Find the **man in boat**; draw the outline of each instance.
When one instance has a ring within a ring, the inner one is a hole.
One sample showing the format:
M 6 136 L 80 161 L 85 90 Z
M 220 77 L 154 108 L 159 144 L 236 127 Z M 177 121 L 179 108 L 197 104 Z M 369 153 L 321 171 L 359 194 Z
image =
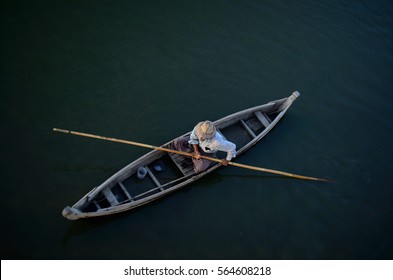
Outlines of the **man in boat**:
M 236 156 L 236 145 L 233 143 L 225 139 L 224 136 L 219 133 L 213 123 L 207 120 L 208 121 L 199 122 L 194 128 L 190 135 L 186 137 L 179 137 L 172 142 L 175 149 L 186 152 L 194 152 L 194 156 L 192 160 L 194 165 L 194 170 L 196 174 L 209 168 L 211 161 L 201 158 L 201 155 L 204 156 L 214 157 L 217 151 L 222 151 L 227 153 L 226 158 L 221 159 L 221 163 L 226 167 L 232 159 Z

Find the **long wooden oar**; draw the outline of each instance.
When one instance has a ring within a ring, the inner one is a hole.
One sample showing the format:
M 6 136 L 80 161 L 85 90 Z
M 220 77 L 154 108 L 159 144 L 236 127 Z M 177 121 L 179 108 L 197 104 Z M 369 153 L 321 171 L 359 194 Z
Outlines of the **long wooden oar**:
M 167 152 L 178 154 L 189 157 L 195 157 L 194 154 L 162 147 L 155 146 L 147 144 L 126 140 L 119 139 L 91 134 L 73 131 L 62 129 L 57 128 L 53 128 L 53 131 L 63 133 L 76 135 L 84 137 L 92 138 L 109 141 L 132 145 Z M 284 172 L 276 170 L 259 167 L 236 163 L 230 161 L 229 164 L 230 165 L 242 168 L 281 175 L 298 179 L 307 180 L 318 181 L 331 182 L 331 180 L 300 175 Z M 201 155 L 200 157 L 208 160 L 216 162 L 221 163 L 220 159 L 204 156 Z

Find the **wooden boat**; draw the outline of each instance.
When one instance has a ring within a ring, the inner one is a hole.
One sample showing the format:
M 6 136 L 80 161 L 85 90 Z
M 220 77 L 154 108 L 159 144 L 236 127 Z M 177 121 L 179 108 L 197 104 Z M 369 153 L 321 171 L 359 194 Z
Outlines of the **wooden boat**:
M 153 150 L 129 164 L 112 176 L 99 186 L 94 188 L 71 207 L 65 207 L 62 213 L 64 217 L 71 220 L 108 215 L 126 211 L 140 206 L 169 194 L 189 184 L 219 168 L 221 164 L 215 162 L 204 172 L 195 175 L 191 158 L 165 151 Z M 296 98 L 300 95 L 296 90 L 291 96 L 238 112 L 222 118 L 214 122 L 217 129 L 225 138 L 237 145 L 237 156 L 239 156 L 263 138 L 278 122 L 283 116 Z M 171 141 L 160 147 L 170 147 Z M 189 135 L 190 131 L 184 135 Z

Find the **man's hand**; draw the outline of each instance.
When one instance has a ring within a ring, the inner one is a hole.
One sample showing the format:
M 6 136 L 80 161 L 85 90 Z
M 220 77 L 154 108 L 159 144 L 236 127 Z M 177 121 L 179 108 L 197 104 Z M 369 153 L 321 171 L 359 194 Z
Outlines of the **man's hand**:
M 199 148 L 197 144 L 192 144 L 192 146 L 194 149 L 194 158 L 199 159 L 201 158 L 201 153 L 199 152 Z
M 229 163 L 229 161 L 224 158 L 221 160 L 221 164 L 225 166 L 227 166 Z
M 194 155 L 194 159 L 195 157 L 198 161 L 200 159 L 201 155 L 199 152 L 200 151 L 195 151 L 193 155 Z
M 199 151 L 199 149 L 198 145 L 194 144 L 191 146 L 193 146 L 194 152 L 194 159 L 195 157 L 198 161 L 200 159 L 201 155 Z

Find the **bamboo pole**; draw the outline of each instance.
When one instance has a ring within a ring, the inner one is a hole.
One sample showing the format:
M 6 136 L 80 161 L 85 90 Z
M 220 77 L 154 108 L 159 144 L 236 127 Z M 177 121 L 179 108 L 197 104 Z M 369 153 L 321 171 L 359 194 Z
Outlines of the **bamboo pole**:
M 178 154 L 189 157 L 195 157 L 194 153 L 189 153 L 177 150 L 161 147 L 151 145 L 132 141 L 102 136 L 80 132 L 62 129 L 57 128 L 53 128 L 53 131 L 68 134 L 97 139 L 114 142 L 137 146 L 156 150 Z M 331 180 L 320 178 L 306 176 L 294 174 L 276 170 L 253 166 L 238 163 L 230 161 L 228 164 L 232 166 L 258 171 L 280 175 L 303 180 L 307 180 L 328 182 L 332 182 Z M 215 162 L 222 163 L 221 159 L 214 158 L 201 155 L 200 158 L 206 159 Z

